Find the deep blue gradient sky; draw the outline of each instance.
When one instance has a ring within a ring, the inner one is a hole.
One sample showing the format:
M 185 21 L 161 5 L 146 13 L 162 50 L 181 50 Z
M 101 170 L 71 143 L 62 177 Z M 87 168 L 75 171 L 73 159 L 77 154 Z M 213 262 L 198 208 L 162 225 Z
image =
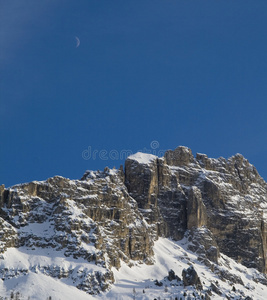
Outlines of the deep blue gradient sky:
M 112 150 L 120 151 L 126 149 L 136 152 L 145 148 L 151 149 L 151 141 L 158 141 L 159 145 L 154 150 L 174 149 L 179 145 L 189 146 L 194 152 L 206 153 L 210 157 L 231 156 L 238 152 L 243 154 L 258 170 L 262 177 L 267 177 L 267 0 L 250 1 L 244 0 L 227 1 L 223 0 L 152 0 L 132 1 L 88 0 L 72 1 L 0 0 L 0 89 L 0 182 L 8 186 L 18 183 L 36 180 L 43 180 L 54 175 L 60 175 L 74 179 L 80 178 L 87 169 L 103 169 L 106 165 L 119 167 L 121 160 L 103 160 L 98 156 L 85 160 L 82 155 L 86 149 L 107 151 L 106 158 Z M 76 48 L 75 35 L 80 38 L 80 46 Z

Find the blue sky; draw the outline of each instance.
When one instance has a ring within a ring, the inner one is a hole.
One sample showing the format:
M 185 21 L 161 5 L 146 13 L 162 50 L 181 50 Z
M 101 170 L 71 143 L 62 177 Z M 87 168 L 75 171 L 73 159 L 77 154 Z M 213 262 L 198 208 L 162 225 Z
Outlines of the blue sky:
M 87 169 L 103 169 L 106 165 L 119 167 L 123 160 L 111 159 L 123 150 L 137 151 L 144 149 L 157 151 L 176 148 L 179 144 L 190 147 L 194 153 L 205 153 L 210 157 L 231 156 L 238 152 L 243 154 L 258 170 L 262 177 L 267 178 L 267 96 L 267 0 L 248 1 L 244 0 L 227 1 L 223 0 L 129 1 L 92 0 L 66 1 L 0 0 L 0 89 L 0 182 L 8 186 L 18 183 L 36 180 L 43 180 L 54 175 L 60 175 L 71 178 L 80 178 Z M 88 159 L 82 158 L 88 149 L 95 151 L 107 150 Z M 80 46 L 76 48 L 76 35 L 80 40 Z

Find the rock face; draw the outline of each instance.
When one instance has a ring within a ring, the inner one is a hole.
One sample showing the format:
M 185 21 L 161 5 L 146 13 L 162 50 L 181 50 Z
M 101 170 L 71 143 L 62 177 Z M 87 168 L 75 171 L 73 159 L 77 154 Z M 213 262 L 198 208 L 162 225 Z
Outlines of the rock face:
M 18 185 L 7 189 L 2 185 L 0 189 L 0 250 L 2 254 L 10 247 L 46 248 L 50 247 L 57 251 L 64 251 L 64 255 L 83 259 L 102 267 L 104 271 L 96 273 L 83 273 L 75 286 L 92 294 L 105 290 L 114 279 L 111 267 L 119 268 L 122 260 L 130 265 L 134 262 L 153 263 L 153 242 L 159 237 L 170 237 L 177 241 L 185 237 L 189 240 L 188 248 L 198 254 L 198 259 L 212 269 L 218 262 L 221 252 L 250 268 L 257 268 L 260 272 L 267 273 L 267 185 L 255 169 L 242 155 L 238 154 L 228 159 L 211 159 L 203 154 L 197 154 L 195 158 L 189 148 L 179 147 L 173 151 L 168 150 L 162 158 L 148 154 L 138 153 L 129 157 L 125 163 L 125 169 L 111 170 L 107 168 L 102 172 L 87 171 L 81 180 L 71 180 L 57 176 L 41 182 L 34 182 Z M 70 276 L 70 269 L 66 274 L 62 270 L 59 276 Z M 42 224 L 43 231 L 35 229 Z
M 107 169 L 103 172 L 86 172 L 82 180 L 73 181 L 59 176 L 51 178 L 44 182 L 36 182 L 15 186 L 5 191 L 4 196 L 1 197 L 2 207 L 0 211 L 0 230 L 1 246 L 0 250 L 3 254 L 8 247 L 26 247 L 30 249 L 50 247 L 58 251 L 64 250 L 65 257 L 72 256 L 76 258 L 82 258 L 87 261 L 106 268 L 104 274 L 98 272 L 95 277 L 85 273 L 82 281 L 77 282 L 77 287 L 91 293 L 95 293 L 106 289 L 109 283 L 113 282 L 113 275 L 110 269 L 113 265 L 119 269 L 121 260 L 128 263 L 132 260 L 151 263 L 153 253 L 152 248 L 153 242 L 150 228 L 139 212 L 136 202 L 130 197 L 124 184 L 124 174 L 117 170 Z M 36 229 L 39 225 L 43 226 L 41 232 Z
M 131 196 L 137 201 L 139 209 L 148 223 L 154 225 L 157 235 L 181 239 L 189 229 L 192 236 L 197 237 L 194 241 L 195 245 L 192 249 L 201 251 L 203 256 L 214 262 L 217 262 L 220 251 L 249 267 L 254 267 L 266 274 L 266 259 L 267 243 L 266 229 L 267 187 L 266 183 L 259 175 L 257 171 L 242 155 L 238 154 L 227 160 L 223 158 L 211 159 L 203 154 L 197 154 L 195 159 L 190 149 L 183 147 L 179 147 L 173 151 L 167 151 L 162 159 L 151 155 L 149 159 L 141 159 L 134 155 L 127 159 L 125 165 L 125 183 Z
M 202 290 L 202 285 L 199 277 L 193 266 L 191 265 L 188 269 L 184 269 L 182 273 L 183 280 L 184 286 L 195 285 L 198 290 Z
M 168 278 L 169 281 L 178 280 L 176 281 L 181 281 L 181 278 L 180 280 L 179 275 L 178 277 L 172 269 L 168 272 L 167 280 Z

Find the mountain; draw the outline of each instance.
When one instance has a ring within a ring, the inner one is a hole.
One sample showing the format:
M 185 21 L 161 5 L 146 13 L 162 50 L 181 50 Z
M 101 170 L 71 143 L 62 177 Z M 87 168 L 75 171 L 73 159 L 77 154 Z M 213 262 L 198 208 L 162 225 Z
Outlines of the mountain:
M 9 296 L 11 292 L 20 292 L 19 299 L 45 299 L 50 296 L 54 299 L 155 299 L 163 298 L 192 299 L 264 299 L 267 292 L 267 266 L 266 262 L 267 242 L 267 184 L 260 176 L 255 167 L 239 154 L 229 158 L 212 159 L 203 154 L 198 154 L 194 157 L 190 149 L 185 147 L 179 147 L 174 150 L 168 150 L 162 158 L 150 154 L 138 153 L 127 158 L 124 166 L 117 170 L 106 168 L 103 172 L 87 170 L 80 180 L 72 180 L 58 176 L 40 182 L 36 181 L 7 188 L 2 185 L 0 189 L 0 293 L 2 297 Z

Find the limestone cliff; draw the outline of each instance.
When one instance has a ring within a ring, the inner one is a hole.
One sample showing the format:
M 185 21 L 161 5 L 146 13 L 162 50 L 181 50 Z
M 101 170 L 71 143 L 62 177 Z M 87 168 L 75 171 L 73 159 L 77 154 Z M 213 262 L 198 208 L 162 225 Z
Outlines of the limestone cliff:
M 266 245 L 267 239 L 266 232 L 267 184 L 260 176 L 257 171 L 242 155 L 238 154 L 227 160 L 223 158 L 211 159 L 203 154 L 197 154 L 195 159 L 190 149 L 183 147 L 179 147 L 173 151 L 167 151 L 162 159 L 155 156 L 150 156 L 150 162 L 146 163 L 147 159 L 142 160 L 135 155 L 127 159 L 125 165 L 125 182 L 131 196 L 137 201 L 139 209 L 148 223 L 156 225 L 157 235 L 181 239 L 188 229 L 194 234 L 195 229 L 205 226 L 205 232 L 209 231 L 207 238 L 203 236 L 202 243 L 206 248 L 209 243 L 211 247 L 216 247 L 218 255 L 212 259 L 216 262 L 220 251 L 249 267 L 255 267 L 266 274 Z

